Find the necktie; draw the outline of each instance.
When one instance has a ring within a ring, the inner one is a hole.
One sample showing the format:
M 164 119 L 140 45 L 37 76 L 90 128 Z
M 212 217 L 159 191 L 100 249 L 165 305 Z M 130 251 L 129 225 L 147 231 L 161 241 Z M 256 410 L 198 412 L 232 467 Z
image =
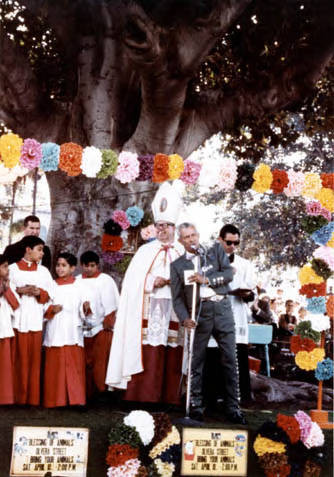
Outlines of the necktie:
M 229 259 L 230 263 L 233 263 L 234 261 L 234 253 L 232 253 L 229 255 Z

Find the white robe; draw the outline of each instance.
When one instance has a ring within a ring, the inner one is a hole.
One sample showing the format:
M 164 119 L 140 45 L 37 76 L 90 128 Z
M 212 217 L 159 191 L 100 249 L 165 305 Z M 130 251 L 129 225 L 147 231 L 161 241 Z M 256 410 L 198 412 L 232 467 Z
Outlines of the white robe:
M 0 339 L 13 337 L 14 333 L 12 323 L 14 316 L 14 310 L 8 302 L 5 296 L 0 296 Z M 11 282 L 9 286 L 19 303 L 19 298 L 14 289 Z
M 177 346 L 183 342 L 177 331 L 168 331 L 169 320 L 178 321 L 176 316 L 172 310 L 171 293 L 169 285 L 158 289 L 153 289 L 154 278 L 158 276 L 168 279 L 170 278 L 170 263 L 183 254 L 184 248 L 177 242 L 173 242 L 173 247 L 166 252 L 162 248 L 163 244 L 156 239 L 140 247 L 131 261 L 124 278 L 122 286 L 122 291 L 114 331 L 113 339 L 106 377 L 106 383 L 111 391 L 113 388 L 126 389 L 132 375 L 142 372 L 143 368 L 141 357 L 141 344 L 149 344 L 154 346 L 163 345 Z M 143 313 L 146 306 L 151 306 L 151 315 L 146 333 L 142 337 L 142 323 Z M 160 322 L 162 317 L 164 323 Z

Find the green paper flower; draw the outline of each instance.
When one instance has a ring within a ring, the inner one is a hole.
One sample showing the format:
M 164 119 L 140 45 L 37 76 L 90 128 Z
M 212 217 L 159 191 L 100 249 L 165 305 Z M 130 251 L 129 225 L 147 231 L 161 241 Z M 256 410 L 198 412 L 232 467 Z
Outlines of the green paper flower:
M 328 221 L 323 216 L 319 215 L 315 216 L 308 216 L 304 217 L 301 221 L 301 224 L 302 228 L 306 233 L 311 234 L 322 227 L 328 224 Z
M 103 149 L 101 150 L 102 154 L 102 166 L 98 174 L 97 175 L 98 178 L 104 179 L 112 175 L 116 172 L 118 164 L 118 156 L 116 152 L 110 149 Z
M 294 333 L 295 335 L 299 335 L 303 338 L 307 338 L 311 339 L 315 342 L 318 342 L 320 339 L 320 333 L 312 329 L 312 325 L 311 321 L 306 320 L 308 321 L 303 321 L 298 324 L 295 328 Z
M 110 445 L 117 444 L 127 444 L 135 448 L 139 447 L 143 444 L 140 437 L 139 434 L 134 427 L 127 426 L 123 422 L 110 430 L 108 437 Z
M 325 280 L 328 280 L 333 274 L 331 270 L 326 262 L 320 259 L 313 259 L 311 263 L 311 265 L 314 271 Z

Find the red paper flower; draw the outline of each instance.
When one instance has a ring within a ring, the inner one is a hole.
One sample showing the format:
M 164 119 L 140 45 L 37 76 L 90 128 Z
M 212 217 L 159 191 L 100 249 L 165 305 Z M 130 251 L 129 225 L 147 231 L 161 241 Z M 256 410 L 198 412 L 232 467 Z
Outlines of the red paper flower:
M 288 464 L 284 465 L 281 466 L 281 467 L 273 469 L 274 470 L 267 470 L 266 472 L 266 476 L 269 477 L 288 477 L 290 474 L 291 470 L 291 466 Z
M 101 247 L 104 252 L 114 252 L 118 251 L 122 248 L 123 244 L 123 239 L 119 236 L 111 235 L 107 234 L 103 234 Z
M 74 143 L 65 143 L 60 146 L 59 164 L 59 168 L 64 171 L 70 176 L 75 176 L 80 175 L 82 171 L 81 167 L 82 155 L 83 148 L 79 145 Z
M 157 153 L 154 158 L 153 174 L 152 181 L 158 183 L 163 182 L 169 179 L 169 159 L 168 155 Z
M 106 463 L 110 466 L 115 467 L 123 465 L 127 460 L 134 459 L 138 457 L 139 451 L 138 449 L 132 447 L 127 444 L 114 444 L 109 446 L 106 458 Z
M 299 293 L 299 294 L 304 295 L 308 298 L 317 297 L 326 295 L 326 284 L 327 283 L 323 282 L 319 284 L 312 283 L 304 285 L 300 288 Z
M 326 311 L 329 317 L 333 319 L 334 317 L 334 295 L 332 295 L 327 299 L 326 306 Z
M 283 170 L 276 169 L 272 171 L 273 181 L 272 179 L 271 189 L 272 189 L 274 193 L 278 194 L 283 192 L 284 188 L 288 185 L 289 181 L 288 174 Z
M 312 339 L 308 338 L 303 338 L 299 335 L 296 335 L 291 337 L 290 342 L 290 349 L 292 353 L 296 354 L 300 351 L 304 351 L 311 352 L 316 346 L 316 344 Z
M 292 444 L 297 443 L 300 438 L 300 429 L 299 424 L 295 417 L 281 414 L 277 414 L 277 425 L 283 429 L 287 434 L 289 437 Z
M 334 189 L 334 173 L 323 173 L 322 175 L 321 173 L 321 178 L 323 187 L 326 188 Z

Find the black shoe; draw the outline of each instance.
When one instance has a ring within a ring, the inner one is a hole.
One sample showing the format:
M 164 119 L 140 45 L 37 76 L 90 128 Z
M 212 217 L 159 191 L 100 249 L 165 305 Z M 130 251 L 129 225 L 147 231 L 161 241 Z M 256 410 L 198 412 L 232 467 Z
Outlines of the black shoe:
M 194 409 L 190 411 L 189 416 L 192 419 L 201 422 L 203 422 L 204 418 L 204 414 L 202 410 L 198 409 Z
M 225 414 L 226 417 L 229 422 L 236 424 L 246 425 L 247 423 L 247 421 L 244 416 L 242 412 L 238 409 L 235 410 Z

